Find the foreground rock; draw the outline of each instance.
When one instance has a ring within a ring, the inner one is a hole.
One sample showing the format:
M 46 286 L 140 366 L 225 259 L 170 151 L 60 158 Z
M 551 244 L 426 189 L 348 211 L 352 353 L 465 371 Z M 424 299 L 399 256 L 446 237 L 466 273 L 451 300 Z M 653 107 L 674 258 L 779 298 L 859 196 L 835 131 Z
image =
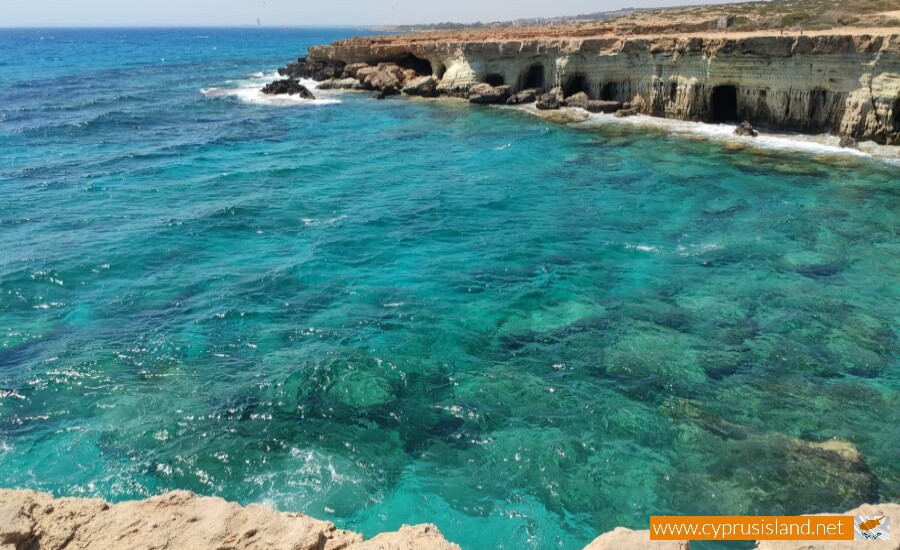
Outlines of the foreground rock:
M 28 491 L 0 490 L 0 550 L 39 550 L 144 550 L 168 548 L 182 550 L 389 550 L 459 550 L 459 546 L 446 541 L 434 525 L 405 526 L 397 532 L 382 534 L 366 542 L 359 534 L 338 529 L 333 524 L 300 514 L 280 513 L 268 507 L 257 505 L 243 507 L 218 498 L 200 497 L 183 490 L 142 501 L 126 502 L 112 505 L 97 499 L 54 498 L 47 494 Z
M 600 536 L 587 546 L 584 550 L 665 550 L 689 550 L 690 544 L 686 541 L 650 541 L 650 531 L 634 531 L 623 527 L 619 527 L 612 531 Z
M 307 99 L 315 99 L 315 97 L 308 89 L 295 79 L 290 78 L 272 82 L 263 88 L 262 93 L 269 95 L 297 95 L 302 98 Z

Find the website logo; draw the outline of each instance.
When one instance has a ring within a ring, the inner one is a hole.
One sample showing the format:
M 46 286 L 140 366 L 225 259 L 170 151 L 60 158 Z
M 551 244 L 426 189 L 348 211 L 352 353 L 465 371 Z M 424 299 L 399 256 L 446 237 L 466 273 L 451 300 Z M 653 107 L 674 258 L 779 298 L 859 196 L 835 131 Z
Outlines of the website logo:
M 854 521 L 854 540 L 859 541 L 872 541 L 877 540 L 886 541 L 890 540 L 890 517 L 884 516 L 855 516 Z

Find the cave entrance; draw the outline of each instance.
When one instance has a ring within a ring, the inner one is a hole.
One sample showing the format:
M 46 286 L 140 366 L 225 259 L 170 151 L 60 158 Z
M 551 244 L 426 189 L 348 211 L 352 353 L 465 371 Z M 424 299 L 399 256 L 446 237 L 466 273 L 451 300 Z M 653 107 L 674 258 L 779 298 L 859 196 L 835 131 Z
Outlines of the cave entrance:
M 710 99 L 710 117 L 713 122 L 718 122 L 735 121 L 738 119 L 737 96 L 737 90 L 736 86 L 730 85 L 723 85 L 713 87 Z
M 429 76 L 433 74 L 432 64 L 428 61 L 410 54 L 405 54 L 395 61 L 395 63 L 402 68 L 414 70 L 417 75 L 422 76 Z
M 433 76 L 437 77 L 438 80 L 443 79 L 446 72 L 446 66 L 442 63 L 439 62 L 432 66 L 432 72 Z
M 564 97 L 569 97 L 583 91 L 590 96 L 590 90 L 585 75 L 576 75 L 571 77 L 570 77 L 564 88 Z
M 529 67 L 523 77 L 522 82 L 522 89 L 543 89 L 545 86 L 545 70 L 543 64 L 537 63 Z
M 618 83 L 614 82 L 606 82 L 601 88 L 600 99 L 607 101 L 613 101 L 617 99 L 619 92 L 619 87 Z
M 499 74 L 495 73 L 489 73 L 484 77 L 484 82 L 492 86 L 500 86 L 505 84 L 505 80 L 503 76 Z

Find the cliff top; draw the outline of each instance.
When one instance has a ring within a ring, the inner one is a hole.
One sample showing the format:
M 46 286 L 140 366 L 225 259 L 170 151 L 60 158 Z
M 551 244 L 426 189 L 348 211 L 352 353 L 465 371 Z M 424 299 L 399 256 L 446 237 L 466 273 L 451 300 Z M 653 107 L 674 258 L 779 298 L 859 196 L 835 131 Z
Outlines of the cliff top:
M 568 23 L 537 25 L 494 24 L 451 29 L 435 30 L 425 27 L 411 33 L 354 38 L 336 43 L 336 45 L 391 45 L 430 42 L 486 42 L 516 40 L 595 38 L 603 37 L 642 38 L 694 36 L 739 38 L 751 36 L 777 36 L 783 34 L 801 34 L 807 35 L 842 34 L 881 36 L 900 32 L 900 0 L 771 0 L 732 4 L 691 6 L 627 12 L 607 19 L 577 20 Z M 723 16 L 727 22 L 727 30 L 720 29 L 720 20 Z

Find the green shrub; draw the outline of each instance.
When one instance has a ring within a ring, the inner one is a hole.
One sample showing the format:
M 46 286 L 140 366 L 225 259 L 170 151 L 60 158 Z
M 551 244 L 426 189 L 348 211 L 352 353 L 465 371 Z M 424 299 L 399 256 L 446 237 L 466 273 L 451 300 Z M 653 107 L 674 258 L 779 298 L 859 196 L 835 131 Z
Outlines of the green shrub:
M 806 12 L 796 12 L 790 14 L 784 15 L 781 19 L 781 26 L 786 27 L 792 27 L 809 20 L 812 17 Z

